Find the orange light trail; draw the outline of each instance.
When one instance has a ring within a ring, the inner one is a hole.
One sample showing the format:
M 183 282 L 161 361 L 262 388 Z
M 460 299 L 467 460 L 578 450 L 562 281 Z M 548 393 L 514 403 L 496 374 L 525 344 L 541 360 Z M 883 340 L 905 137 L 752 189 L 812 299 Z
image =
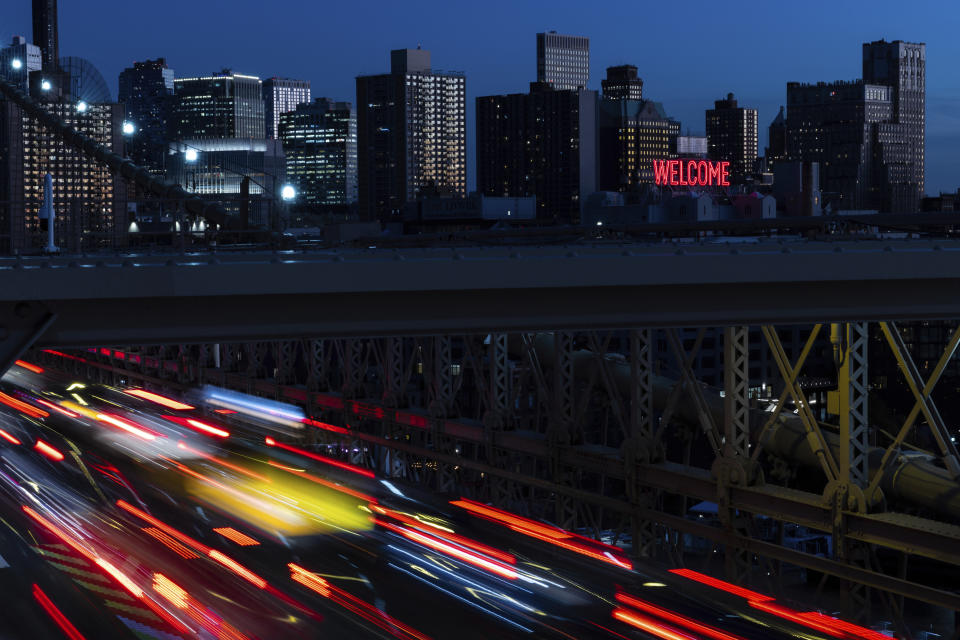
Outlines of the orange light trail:
M 161 573 L 154 573 L 153 578 L 153 589 L 177 608 L 184 609 L 188 608 L 188 596 L 187 592 Z
M 137 508 L 123 500 L 118 500 L 116 503 L 119 507 L 132 514 L 149 523 L 158 529 L 188 545 L 200 551 L 205 555 L 210 553 L 211 548 L 188 536 L 182 533 L 151 515 Z
M 273 461 L 267 461 L 272 466 L 304 478 L 316 483 L 370 503 L 377 503 L 376 498 L 342 485 L 337 484 L 304 471 L 292 468 Z
M 7 394 L 0 391 L 0 403 L 8 406 L 30 417 L 37 418 L 44 418 L 49 417 L 49 413 L 45 411 L 38 409 Z
M 375 523 L 393 531 L 411 540 L 434 550 L 459 559 L 507 579 L 514 580 L 518 578 L 518 573 L 513 568 L 499 562 L 488 559 L 464 549 L 446 543 L 432 536 L 389 523 L 378 519 Z
M 261 589 L 266 588 L 267 584 L 265 580 L 248 569 L 228 556 L 216 550 L 211 550 L 208 555 L 215 560 L 231 570 L 241 577 L 245 579 Z
M 375 478 L 375 474 L 371 471 L 357 466 L 324 456 L 279 442 L 270 437 L 266 437 L 264 442 L 269 446 L 274 446 L 284 450 L 299 454 L 320 462 L 355 473 L 370 478 Z
M 340 605 L 399 638 L 407 638 L 415 640 L 431 640 L 428 636 L 397 620 L 369 603 L 330 583 L 321 577 L 293 563 L 287 564 L 291 571 L 291 579 Z
M 17 445 L 23 444 L 19 440 L 4 430 L 0 429 L 0 437 L 1 437 L 12 444 Z
M 85 637 L 53 603 L 35 582 L 32 586 L 33 596 L 47 613 L 70 640 L 85 640 Z
M 149 535 L 153 537 L 172 550 L 185 559 L 195 559 L 201 557 L 189 548 L 168 534 L 155 527 L 145 527 L 141 529 Z
M 44 369 L 38 366 L 22 360 L 16 360 L 15 363 L 16 365 L 35 373 L 39 374 L 44 372 Z
M 177 447 L 200 457 L 247 476 L 263 482 L 270 483 L 270 479 L 264 476 L 248 470 L 223 459 L 200 451 L 192 448 L 180 440 Z
M 744 598 L 748 600 L 758 602 L 771 601 L 775 598 L 760 593 L 748 590 L 733 584 L 716 579 L 704 574 L 688 569 L 674 569 L 669 572 L 689 579 Z
M 559 528 L 547 526 L 529 519 L 467 499 L 450 502 L 452 504 L 485 518 L 505 525 L 517 532 L 592 558 L 627 569 L 632 569 L 633 565 L 623 554 L 622 549 L 589 539 Z M 597 548 L 604 549 L 604 552 L 598 552 Z
M 513 555 L 463 536 L 445 531 L 430 524 L 396 511 L 373 504 L 369 507 L 377 513 L 387 516 L 410 526 L 426 531 L 431 534 L 445 539 L 483 554 L 510 564 L 516 564 L 516 559 Z
M 308 418 L 305 418 L 301 421 L 305 424 L 336 433 L 344 434 L 348 434 L 350 431 L 346 428 L 333 425 Z
M 58 450 L 42 440 L 37 439 L 34 448 L 47 457 L 56 461 L 61 461 L 64 459 L 64 455 Z
M 158 394 L 141 389 L 127 389 L 124 393 L 147 400 L 174 410 L 190 410 L 196 408 L 190 405 L 185 404 Z
M 697 621 L 644 601 L 625 593 L 617 593 L 616 598 L 619 602 L 631 606 L 701 635 L 718 640 L 744 640 L 739 636 L 729 634 Z
M 36 402 L 54 410 L 69 417 L 74 418 L 79 417 L 79 414 L 42 399 L 36 398 Z
M 132 422 L 111 414 L 96 413 L 96 420 L 106 422 L 142 439 L 150 441 L 155 440 L 157 436 L 164 437 L 162 434 L 158 434 Z
M 613 611 L 613 617 L 628 624 L 665 640 L 698 640 L 696 637 L 688 635 L 671 627 L 663 625 L 654 620 L 623 608 L 618 608 Z
M 54 535 L 83 556 L 94 562 L 96 556 L 90 551 L 78 543 L 73 537 L 69 535 L 57 526 L 39 514 L 34 509 L 24 504 L 21 509 L 32 518 L 38 522 Z
M 797 612 L 769 601 L 756 601 L 750 600 L 749 605 L 757 609 L 761 610 L 779 617 L 838 638 L 843 638 L 847 636 L 830 625 L 818 623 L 804 618 Z
M 230 527 L 223 527 L 219 528 L 214 528 L 213 531 L 223 536 L 241 546 L 256 546 L 260 544 L 257 540 L 237 530 Z
M 125 574 L 116 567 L 106 560 L 102 558 L 96 558 L 95 563 L 113 577 L 128 591 L 133 595 L 139 599 L 143 596 L 143 591 Z
M 230 436 L 229 432 L 204 422 L 190 418 L 164 415 L 164 418 L 185 427 L 221 438 L 226 438 Z

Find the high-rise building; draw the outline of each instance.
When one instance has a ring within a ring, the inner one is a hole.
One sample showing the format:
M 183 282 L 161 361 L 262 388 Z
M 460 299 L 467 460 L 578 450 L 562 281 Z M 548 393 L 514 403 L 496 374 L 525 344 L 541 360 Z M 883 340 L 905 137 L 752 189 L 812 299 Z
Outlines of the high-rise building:
M 730 162 L 730 183 L 741 184 L 752 174 L 758 153 L 758 135 L 757 110 L 738 106 L 737 101 L 732 93 L 728 93 L 727 98 L 715 101 L 715 108 L 706 111 L 706 132 L 708 143 L 708 157 L 713 160 Z
M 924 147 L 925 125 L 925 44 L 896 41 L 888 43 L 882 40 L 863 44 L 863 79 L 857 81 L 809 84 L 787 83 L 786 153 L 788 160 L 818 162 L 823 203 L 835 209 L 875 209 L 886 212 L 913 212 L 919 210 L 919 201 L 925 186 L 925 160 Z
M 904 176 L 890 175 L 887 182 L 912 184 L 916 190 L 916 203 L 908 208 L 913 211 L 918 210 L 919 198 L 925 193 L 925 44 L 899 41 L 887 42 L 881 40 L 863 44 L 863 83 L 891 86 L 893 90 L 893 123 L 900 125 L 897 131 L 899 139 L 895 143 L 902 146 L 905 156 L 896 160 L 908 162 Z M 888 136 L 893 132 L 887 131 Z
M 667 115 L 662 103 L 649 100 L 601 100 L 599 115 L 599 189 L 607 191 L 627 191 L 639 184 L 654 184 L 653 161 L 676 158 L 681 124 Z
M 586 89 L 589 81 L 589 38 L 585 37 L 558 34 L 554 31 L 536 34 L 537 58 L 537 82 L 545 83 L 558 90 L 569 90 Z
M 171 129 L 175 139 L 213 139 L 236 138 L 265 139 L 264 102 L 262 92 L 262 81 L 255 76 L 243 75 L 225 70 L 205 77 L 175 78 L 175 96 Z
M 765 150 L 765 159 L 768 170 L 772 172 L 777 161 L 785 158 L 787 145 L 786 140 L 786 118 L 784 108 L 785 107 L 781 106 L 778 114 L 769 126 L 768 133 L 768 145 Z
M 604 99 L 618 99 L 642 100 L 643 81 L 638 76 L 638 70 L 636 66 L 630 65 L 607 67 L 606 78 L 601 82 Z
M 25 92 L 29 91 L 29 73 L 42 69 L 42 56 L 40 48 L 33 44 L 28 43 L 23 36 L 14 36 L 10 45 L 0 49 L 0 77 Z
M 821 174 L 820 181 L 824 203 L 832 205 L 834 209 L 885 209 L 886 197 L 882 174 L 894 166 L 884 167 L 891 160 L 892 140 L 881 145 L 881 127 L 890 122 L 893 112 L 892 88 L 888 86 L 864 84 L 863 80 L 811 84 L 787 83 L 787 119 L 786 123 L 787 159 L 795 161 L 818 162 Z
M 678 136 L 676 140 L 676 153 L 679 158 L 708 158 L 708 144 L 706 136 L 693 136 L 689 135 Z
M 127 118 L 136 126 L 136 134 L 128 141 L 127 148 L 128 156 L 137 164 L 145 167 L 162 176 L 167 148 L 174 92 L 174 71 L 167 66 L 164 58 L 135 63 L 131 66 L 119 74 L 119 102 L 125 106 Z
M 297 188 L 299 204 L 310 206 L 338 206 L 357 201 L 357 149 L 356 114 L 350 102 L 335 102 L 325 98 L 318 98 L 313 103 L 301 104 L 294 110 L 280 116 L 279 138 L 282 143 L 286 159 L 286 179 Z
M 405 203 L 425 194 L 466 195 L 465 96 L 465 77 L 461 73 L 433 71 L 429 51 L 408 49 L 391 51 L 391 73 L 357 77 L 358 171 L 360 213 L 366 217 L 387 219 L 400 216 Z
M 514 197 L 536 196 L 537 217 L 542 220 L 573 224 L 579 223 L 581 211 L 588 195 L 596 190 L 597 174 L 597 92 L 585 90 L 552 90 L 548 84 L 532 83 L 530 93 L 480 97 L 476 98 L 477 126 L 478 190 L 485 196 Z
M 295 110 L 297 106 L 311 101 L 311 86 L 309 81 L 297 80 L 285 78 L 272 77 L 263 82 L 263 94 L 265 106 L 266 134 L 268 138 L 278 139 L 280 116 L 285 113 Z
M 32 5 L 33 36 L 34 44 L 41 48 L 42 60 L 42 69 L 46 71 L 53 71 L 57 70 L 59 59 L 57 0 L 33 0 Z
M 123 179 L 70 145 L 29 117 L 14 103 L 6 101 L 0 103 L 0 198 L 0 243 L 4 251 L 24 251 L 46 245 L 38 216 L 44 194 L 44 177 L 48 172 L 53 176 L 54 209 L 56 216 L 55 236 L 58 245 L 66 250 L 77 251 L 115 245 L 127 232 L 126 192 Z M 122 152 L 123 107 L 117 104 L 87 104 L 80 110 L 73 99 L 39 103 L 41 107 L 78 132 L 118 153 Z

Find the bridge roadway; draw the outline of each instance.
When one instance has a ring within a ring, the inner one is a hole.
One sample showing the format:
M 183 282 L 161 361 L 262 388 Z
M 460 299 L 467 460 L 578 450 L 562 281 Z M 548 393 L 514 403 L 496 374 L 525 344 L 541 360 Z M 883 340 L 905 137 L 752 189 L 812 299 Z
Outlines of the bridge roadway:
M 386 250 L 382 249 L 35 258 L 0 258 L 0 338 L 9 344 L 51 347 L 258 340 L 298 337 L 369 336 L 656 326 L 677 326 L 960 317 L 960 240 L 941 239 L 838 242 L 770 241 L 735 243 L 607 244 L 539 247 L 492 247 Z

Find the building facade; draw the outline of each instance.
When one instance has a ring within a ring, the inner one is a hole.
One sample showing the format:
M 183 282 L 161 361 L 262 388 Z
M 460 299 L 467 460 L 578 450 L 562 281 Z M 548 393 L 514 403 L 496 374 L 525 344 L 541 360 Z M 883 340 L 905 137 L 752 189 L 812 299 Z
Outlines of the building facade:
M 59 57 L 58 23 L 57 0 L 32 0 L 32 19 L 34 44 L 40 48 L 42 57 L 41 62 L 43 70 L 55 71 L 58 67 Z
M 357 139 L 356 112 L 350 102 L 335 102 L 325 98 L 318 98 L 313 103 L 297 105 L 296 110 L 280 115 L 279 136 L 286 159 L 286 179 L 298 189 L 298 204 L 310 207 L 339 206 L 357 201 Z
M 417 49 L 391 51 L 391 73 L 357 77 L 358 200 L 361 216 L 386 220 L 400 217 L 405 203 L 424 195 L 444 194 L 463 197 L 466 193 L 466 154 L 465 77 L 459 73 L 432 70 L 430 52 Z
M 558 90 L 571 90 L 586 89 L 589 81 L 589 37 L 565 35 L 550 31 L 536 34 L 537 60 L 537 82 L 545 83 Z
M 23 92 L 29 92 L 29 77 L 31 72 L 40 71 L 42 67 L 42 55 L 39 47 L 26 41 L 23 36 L 14 36 L 10 45 L 0 49 L 0 77 L 19 88 Z
M 541 83 L 533 83 L 530 93 L 480 97 L 476 99 L 477 127 L 477 190 L 484 195 L 511 198 L 535 196 L 538 220 L 578 225 L 582 208 L 588 195 L 597 189 L 597 92 L 584 90 L 555 90 Z
M 661 103 L 649 100 L 601 100 L 599 112 L 598 164 L 599 188 L 605 191 L 628 191 L 638 185 L 654 185 L 653 161 L 676 158 L 681 125 L 678 121 L 669 117 Z
M 135 62 L 133 66 L 122 71 L 119 77 L 119 92 L 118 101 L 125 106 L 127 119 L 135 125 L 136 131 L 126 145 L 128 155 L 132 161 L 158 175 L 163 175 L 169 136 L 168 131 L 170 124 L 174 95 L 174 71 L 168 67 L 164 58 Z
M 309 81 L 272 77 L 263 82 L 263 94 L 265 105 L 266 137 L 273 139 L 278 139 L 280 118 L 282 114 L 295 110 L 299 104 L 311 103 L 311 86 Z
M 623 65 L 606 68 L 606 78 L 601 82 L 603 98 L 617 100 L 623 99 L 634 100 L 642 100 L 643 81 L 639 78 L 637 67 L 632 65 Z
M 730 162 L 730 184 L 743 184 L 753 171 L 758 152 L 758 135 L 757 110 L 739 106 L 733 94 L 729 93 L 726 99 L 715 101 L 715 108 L 706 111 L 706 132 L 708 144 L 708 157 L 713 160 Z
M 213 139 L 236 138 L 265 139 L 265 121 L 262 82 L 258 77 L 238 74 L 225 70 L 212 76 L 175 79 L 175 97 L 172 118 L 172 131 L 174 139 Z

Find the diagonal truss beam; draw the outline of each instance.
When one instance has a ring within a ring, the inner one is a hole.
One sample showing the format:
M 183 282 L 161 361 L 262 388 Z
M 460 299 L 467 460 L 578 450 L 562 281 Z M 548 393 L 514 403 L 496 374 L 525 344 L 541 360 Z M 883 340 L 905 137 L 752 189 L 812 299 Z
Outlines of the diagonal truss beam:
M 717 457 L 721 457 L 721 438 L 717 427 L 704 397 L 701 386 L 694 376 L 691 365 L 692 361 L 684 349 L 676 329 L 667 329 L 667 334 L 669 343 L 677 361 L 681 366 L 681 372 L 683 383 L 694 405 L 699 423 Z M 703 334 L 698 337 L 697 344 L 698 346 Z

